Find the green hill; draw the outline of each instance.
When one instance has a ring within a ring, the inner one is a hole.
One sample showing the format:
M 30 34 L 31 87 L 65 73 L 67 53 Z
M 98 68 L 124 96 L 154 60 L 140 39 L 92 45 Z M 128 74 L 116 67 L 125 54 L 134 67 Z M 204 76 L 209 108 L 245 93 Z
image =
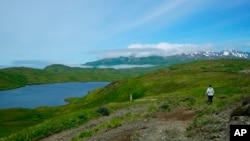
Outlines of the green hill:
M 87 104 L 89 105 L 104 104 L 112 102 L 120 102 L 127 101 L 130 95 L 133 95 L 134 99 L 138 99 L 148 97 L 157 97 L 161 96 L 170 98 L 170 101 L 174 96 L 174 100 L 185 98 L 195 98 L 203 96 L 206 88 L 209 84 L 213 85 L 216 91 L 216 95 L 219 97 L 227 96 L 225 97 L 232 97 L 237 96 L 236 94 L 249 92 L 249 80 L 248 74 L 240 73 L 240 71 L 245 70 L 250 70 L 250 60 L 226 60 L 228 59 L 223 60 L 199 61 L 191 63 L 176 65 L 166 68 L 155 71 L 144 76 L 139 77 L 126 81 L 114 82 L 108 86 L 108 87 L 97 92 L 89 95 L 86 98 L 87 101 L 92 101 Z M 95 96 L 95 99 L 91 98 Z M 242 90 L 244 87 L 244 91 Z
M 137 76 L 142 75 L 156 68 L 142 68 L 120 69 L 108 69 L 88 68 L 70 67 L 62 65 L 52 65 L 42 69 L 37 69 L 21 67 L 9 68 L 4 69 L 0 69 L 0 90 L 3 90 L 15 88 L 22 87 L 26 85 L 33 84 L 55 83 L 58 82 L 68 82 L 77 81 L 81 82 L 92 81 L 113 81 L 125 79 Z
M 223 124 L 215 117 L 220 113 L 230 106 L 233 103 L 239 101 L 245 97 L 250 97 L 250 79 L 249 75 L 250 65 L 250 60 L 237 60 L 223 59 L 221 60 L 199 61 L 190 63 L 174 65 L 170 67 L 159 69 L 142 76 L 124 80 L 116 81 L 105 87 L 93 91 L 83 98 L 73 98 L 68 100 L 72 103 L 65 106 L 53 107 L 54 108 L 42 107 L 33 110 L 27 109 L 14 109 L 0 110 L 0 119 L 2 128 L 0 132 L 2 137 L 12 134 L 8 140 L 36 140 L 60 131 L 78 126 L 95 117 L 99 116 L 96 111 L 98 107 L 103 106 L 107 107 L 111 112 L 121 108 L 138 106 L 149 105 L 149 109 L 139 116 L 138 114 L 132 117 L 134 122 L 141 117 L 147 117 L 155 111 L 159 110 L 158 106 L 170 110 L 179 107 L 194 110 L 197 114 L 194 120 L 187 130 L 189 132 L 187 136 L 192 137 L 199 133 L 200 129 L 207 129 L 206 133 L 212 134 L 213 132 L 217 132 L 206 126 L 208 125 Z M 213 85 L 215 92 L 215 96 L 213 104 L 209 107 L 206 102 L 205 90 L 209 84 Z M 114 124 L 105 126 L 105 128 L 113 128 L 120 125 L 126 118 L 115 120 Z M 89 130 L 89 132 L 82 134 L 80 138 L 86 136 L 90 136 L 98 132 L 97 127 L 96 130 Z M 133 102 L 129 101 L 131 94 L 134 100 Z M 52 72 L 56 70 L 45 70 L 46 71 Z M 218 132 L 225 129 L 218 129 Z

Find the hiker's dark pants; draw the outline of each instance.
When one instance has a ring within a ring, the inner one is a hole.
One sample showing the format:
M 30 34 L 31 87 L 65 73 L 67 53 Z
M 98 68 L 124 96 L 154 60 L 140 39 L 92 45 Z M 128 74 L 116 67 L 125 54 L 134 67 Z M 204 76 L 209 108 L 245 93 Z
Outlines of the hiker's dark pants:
M 208 96 L 208 103 L 212 103 L 213 96 Z

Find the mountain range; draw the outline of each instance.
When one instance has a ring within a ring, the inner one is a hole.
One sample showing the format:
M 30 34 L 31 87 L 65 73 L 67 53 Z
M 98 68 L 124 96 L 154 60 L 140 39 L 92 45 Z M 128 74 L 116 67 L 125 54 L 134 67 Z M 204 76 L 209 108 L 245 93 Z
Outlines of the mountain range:
M 109 67 L 115 66 L 118 65 L 133 65 L 137 66 L 139 65 L 146 66 L 144 65 L 151 66 L 170 66 L 170 65 L 183 63 L 190 62 L 197 60 L 208 60 L 225 58 L 236 59 L 250 59 L 250 54 L 249 52 L 245 52 L 234 50 L 222 50 L 224 51 L 216 52 L 195 52 L 187 54 L 184 53 L 176 55 L 168 56 L 155 56 L 141 57 L 137 57 L 131 56 L 127 57 L 107 58 L 91 62 L 86 62 L 88 63 L 83 64 L 83 66 L 100 67 L 104 66 Z

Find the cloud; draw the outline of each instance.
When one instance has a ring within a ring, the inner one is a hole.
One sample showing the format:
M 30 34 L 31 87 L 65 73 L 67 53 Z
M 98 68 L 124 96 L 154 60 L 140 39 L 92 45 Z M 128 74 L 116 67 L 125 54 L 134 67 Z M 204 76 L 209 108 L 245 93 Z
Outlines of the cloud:
M 134 26 L 138 26 L 145 23 L 155 19 L 156 18 L 161 16 L 165 14 L 168 14 L 168 19 L 171 13 L 172 13 L 181 7 L 183 7 L 183 4 L 187 2 L 188 1 L 181 0 L 177 0 L 175 1 L 166 1 L 166 2 L 161 4 L 153 10 L 146 14 L 147 15 L 142 16 L 139 18 L 138 19 L 134 24 Z
M 148 64 L 144 65 L 133 65 L 124 64 L 120 65 L 107 66 L 103 65 L 97 67 L 99 68 L 106 68 L 121 69 L 136 68 L 136 67 L 139 68 L 144 67 L 142 68 L 153 67 L 155 66 L 153 65 Z
M 138 57 L 157 56 L 168 56 L 180 54 L 186 54 L 197 51 L 211 51 L 213 48 L 213 46 L 209 44 L 204 45 L 188 44 L 174 44 L 163 42 L 156 44 L 133 44 L 129 45 L 126 49 L 123 49 L 109 50 L 95 51 L 91 53 L 100 57 L 98 58 L 106 58 L 125 57 L 131 56 Z
M 189 18 L 198 12 L 202 11 L 205 9 L 210 8 L 206 5 L 213 4 L 216 2 L 204 1 L 199 1 L 179 0 L 166 0 L 168 1 L 160 2 L 153 2 L 158 4 L 155 4 L 151 3 L 151 7 L 149 8 L 140 9 L 140 11 L 144 11 L 142 12 L 137 11 L 142 14 L 138 15 L 136 16 L 138 17 L 131 19 L 127 19 L 123 26 L 124 29 L 131 29 L 140 27 L 143 25 L 147 25 L 151 27 L 152 25 L 156 25 L 160 27 L 169 27 L 176 24 L 177 23 L 184 22 L 182 21 L 188 18 Z M 132 13 L 131 13 L 131 15 L 137 15 Z M 149 9 L 148 11 L 146 10 L 145 12 L 145 9 Z
M 96 21 L 88 25 L 86 30 L 92 29 L 92 32 L 85 32 L 92 34 L 95 30 L 94 38 L 100 37 L 105 39 L 113 37 L 117 35 L 126 33 L 126 32 L 145 28 L 146 26 L 154 29 L 148 29 L 145 31 L 161 29 L 162 27 L 167 28 L 171 26 L 176 24 L 176 22 L 180 22 L 184 19 L 188 17 L 201 9 L 201 6 L 209 2 L 203 1 L 199 1 L 177 0 L 168 0 L 163 2 L 159 1 L 154 2 L 150 1 L 133 2 L 133 4 L 129 3 L 125 4 L 126 3 L 115 3 L 113 7 L 110 7 L 104 4 L 105 10 L 100 13 L 102 14 L 90 14 L 95 16 L 89 19 L 96 19 Z M 112 11 L 109 10 L 112 9 Z

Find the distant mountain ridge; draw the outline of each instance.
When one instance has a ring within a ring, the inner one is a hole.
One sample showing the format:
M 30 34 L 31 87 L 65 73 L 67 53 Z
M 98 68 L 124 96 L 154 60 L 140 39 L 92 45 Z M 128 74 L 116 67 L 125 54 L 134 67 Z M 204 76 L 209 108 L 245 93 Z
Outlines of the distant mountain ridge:
M 215 59 L 227 57 L 226 58 L 228 57 L 229 58 L 241 58 L 250 59 L 250 53 L 248 52 L 243 52 L 235 50 L 223 50 L 225 51 L 217 52 L 195 52 L 190 54 L 192 57 L 197 56 L 210 57 L 208 58 Z
M 158 56 L 138 57 L 131 56 L 127 57 L 109 58 L 107 58 L 91 62 L 88 62 L 82 65 L 95 67 L 102 66 L 106 66 L 125 65 L 145 65 L 164 66 L 169 66 L 175 64 L 184 63 L 193 61 L 198 60 L 204 60 L 219 59 L 223 58 L 240 59 L 250 59 L 250 54 L 249 52 L 245 52 L 234 50 L 224 50 L 220 52 L 195 52 L 187 54 L 184 54 L 186 53 L 170 56 Z

